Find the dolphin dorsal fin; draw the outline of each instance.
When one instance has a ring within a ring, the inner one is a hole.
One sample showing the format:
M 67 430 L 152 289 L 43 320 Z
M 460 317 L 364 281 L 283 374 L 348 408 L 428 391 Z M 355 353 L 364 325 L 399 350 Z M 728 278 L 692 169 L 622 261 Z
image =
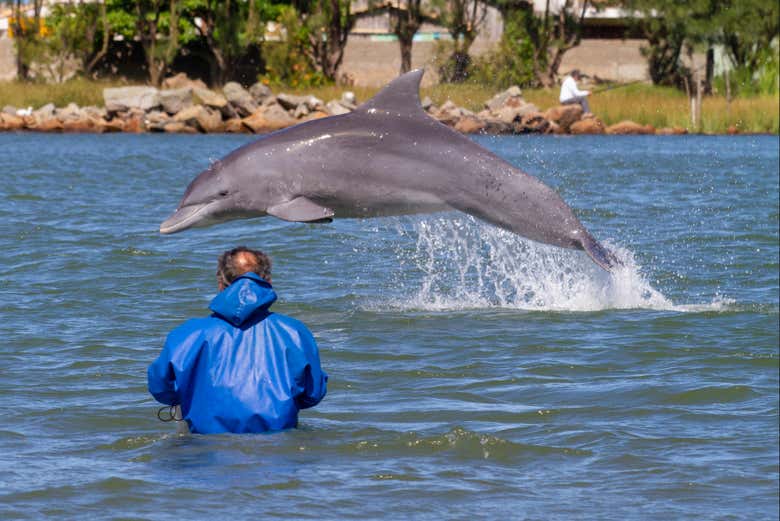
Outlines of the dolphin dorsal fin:
M 420 83 L 425 71 L 421 68 L 406 73 L 398 77 L 391 82 L 372 98 L 357 108 L 357 110 L 366 112 L 372 109 L 376 110 L 413 113 L 423 112 L 420 102 L 419 93 Z

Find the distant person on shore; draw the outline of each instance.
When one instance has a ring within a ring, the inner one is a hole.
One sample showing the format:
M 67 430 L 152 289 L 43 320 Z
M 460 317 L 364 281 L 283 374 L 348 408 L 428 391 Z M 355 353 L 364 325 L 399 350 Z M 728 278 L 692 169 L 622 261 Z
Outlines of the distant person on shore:
M 574 69 L 563 80 L 559 97 L 560 103 L 566 105 L 575 103 L 581 105 L 584 114 L 590 113 L 590 110 L 587 98 L 592 92 L 585 90 L 579 90 L 577 84 L 581 77 L 580 71 L 578 69 Z
M 222 254 L 218 259 L 217 280 L 219 293 L 210 303 L 211 316 L 187 321 L 169 334 L 161 354 L 148 368 L 148 389 L 157 401 L 171 406 L 170 418 L 184 419 L 192 433 L 256 433 L 297 427 L 299 409 L 315 406 L 326 394 L 327 375 L 321 368 L 317 345 L 311 333 L 304 324 L 292 318 L 268 311 L 277 297 L 271 285 L 271 261 L 264 253 L 244 247 L 238 247 Z

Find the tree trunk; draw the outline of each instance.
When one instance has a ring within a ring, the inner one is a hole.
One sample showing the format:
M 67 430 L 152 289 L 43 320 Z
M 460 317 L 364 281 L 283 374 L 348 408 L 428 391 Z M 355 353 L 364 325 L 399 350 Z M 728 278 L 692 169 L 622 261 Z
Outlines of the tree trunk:
M 103 29 L 102 46 L 94 56 L 84 66 L 86 74 L 91 74 L 94 68 L 107 53 L 109 45 L 109 28 L 106 9 L 106 0 L 100 1 L 102 29 Z
M 399 37 L 399 41 L 401 57 L 400 75 L 410 71 L 412 67 L 412 56 L 413 34 L 411 38 L 403 38 Z

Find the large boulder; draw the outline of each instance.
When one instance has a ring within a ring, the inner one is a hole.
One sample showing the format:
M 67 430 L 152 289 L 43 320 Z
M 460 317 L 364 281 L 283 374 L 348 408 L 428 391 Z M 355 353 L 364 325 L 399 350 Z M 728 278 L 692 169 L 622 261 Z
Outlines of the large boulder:
M 450 100 L 448 100 L 440 107 L 431 113 L 432 116 L 444 124 L 454 127 L 464 114 L 463 110 Z
M 605 125 L 601 120 L 595 117 L 591 117 L 572 123 L 569 128 L 569 132 L 576 135 L 589 134 L 605 134 Z
M 563 133 L 567 133 L 571 125 L 575 122 L 580 120 L 583 114 L 583 108 L 578 104 L 572 104 L 568 105 L 561 105 L 550 108 L 544 114 L 546 119 L 557 124 Z
M 143 111 L 147 111 L 160 105 L 159 92 L 156 88 L 143 86 L 130 86 L 132 87 L 108 88 L 103 90 L 104 103 L 107 111 L 111 113 L 123 112 L 132 109 L 139 109 Z
M 242 120 L 242 124 L 249 130 L 254 133 L 263 133 L 275 131 L 295 124 L 295 121 L 284 108 L 277 104 L 262 107 L 254 112 L 251 116 L 247 117 Z
M 104 133 L 105 121 L 101 119 L 95 119 L 83 113 L 80 117 L 68 119 L 62 122 L 64 132 L 81 133 Z
M 173 117 L 174 121 L 184 123 L 194 128 L 203 133 L 214 133 L 221 132 L 224 128 L 222 121 L 221 115 L 217 110 L 199 105 L 195 105 L 182 110 Z
M 258 103 L 255 100 L 250 93 L 237 82 L 228 82 L 223 88 L 223 93 L 228 102 L 235 108 L 237 113 L 242 116 L 249 116 L 255 113 L 259 107 Z
M 332 100 L 328 102 L 325 108 L 330 115 L 340 115 L 349 113 L 352 109 L 345 106 L 338 100 Z
M 63 123 L 70 121 L 82 119 L 88 117 L 87 112 L 80 108 L 77 104 L 73 103 L 69 103 L 66 107 L 62 108 L 56 108 L 53 115 Z
M 56 108 L 53 103 L 49 103 L 32 112 L 32 116 L 34 117 L 36 121 L 39 125 L 45 121 L 55 118 Z
M 168 90 L 173 90 L 185 88 L 193 89 L 198 88 L 206 89 L 207 85 L 202 80 L 196 79 L 191 79 L 183 72 L 164 79 L 162 83 L 162 88 Z
M 122 125 L 122 131 L 130 133 L 142 133 L 145 129 L 144 125 L 145 113 L 142 109 L 132 109 L 121 115 Z
M 305 96 L 300 96 L 282 93 L 276 97 L 278 103 L 284 108 L 288 110 L 297 110 L 302 105 L 304 105 L 306 110 L 310 112 L 324 106 L 323 102 L 317 98 L 311 95 Z
M 520 88 L 516 86 L 512 86 L 506 90 L 496 95 L 485 103 L 485 108 L 493 112 L 495 112 L 502 108 L 511 98 L 521 98 L 522 92 Z
M 466 133 L 468 134 L 481 132 L 485 129 L 486 125 L 485 121 L 473 115 L 467 115 L 467 116 L 460 118 L 458 122 L 455 124 L 454 129 L 462 133 Z
M 246 133 L 249 131 L 242 123 L 241 118 L 232 118 L 225 121 L 225 125 L 224 132 L 229 133 Z
M 605 133 L 613 135 L 640 135 L 655 134 L 655 128 L 651 125 L 642 125 L 632 121 L 626 120 L 612 125 L 606 128 Z
M 257 82 L 250 87 L 249 92 L 255 101 L 259 104 L 263 104 L 267 98 L 274 96 L 271 90 L 268 86 L 261 82 Z
M 521 101 L 518 103 L 514 101 L 505 105 L 499 109 L 490 113 L 495 117 L 495 118 L 508 124 L 511 124 L 522 119 L 526 115 L 539 112 L 539 109 L 533 104 Z
M 527 114 L 521 118 L 521 120 L 513 124 L 513 129 L 515 133 L 522 134 L 527 134 L 532 133 L 536 134 L 543 133 L 550 133 L 553 129 L 558 127 L 556 123 L 554 128 L 551 121 L 545 117 L 545 115 L 539 112 L 533 112 Z
M 166 90 L 159 91 L 159 95 L 160 103 L 164 111 L 170 114 L 175 114 L 193 105 L 193 90 L 187 86 L 183 88 Z
M 161 111 L 151 111 L 145 115 L 144 125 L 147 130 L 151 132 L 164 132 L 167 124 L 173 121 L 172 117 L 167 112 Z
M 42 132 L 63 132 L 63 123 L 53 116 L 45 119 L 38 119 L 35 124 L 31 129 Z
M 18 131 L 24 129 L 25 125 L 23 118 L 14 114 L 9 114 L 5 112 L 0 113 L 0 131 L 4 130 L 7 131 Z
M 225 96 L 205 88 L 193 88 L 194 102 L 218 109 L 221 109 L 227 105 L 228 101 Z

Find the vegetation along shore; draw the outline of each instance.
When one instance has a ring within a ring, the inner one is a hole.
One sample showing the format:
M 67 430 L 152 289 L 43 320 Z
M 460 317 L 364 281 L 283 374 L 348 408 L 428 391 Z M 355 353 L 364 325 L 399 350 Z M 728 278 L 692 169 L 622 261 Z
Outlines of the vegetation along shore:
M 230 132 L 263 133 L 287 127 L 305 120 L 348 112 L 377 92 L 377 88 L 325 86 L 293 89 L 272 89 L 260 81 L 247 89 L 231 81 L 221 89 L 209 89 L 201 82 L 179 74 L 164 81 L 160 89 L 144 86 L 124 86 L 114 83 L 79 79 L 59 84 L 46 84 L 7 82 L 0 85 L 0 131 L 81 132 L 138 132 L 213 133 Z M 463 133 L 508 134 L 597 134 L 778 133 L 780 129 L 780 102 L 775 95 L 759 95 L 727 101 L 725 97 L 711 96 L 704 100 L 700 128 L 693 128 L 687 96 L 675 89 L 639 84 L 605 90 L 593 96 L 593 116 L 583 115 L 579 106 L 558 106 L 556 89 L 524 89 L 512 87 L 496 94 L 490 87 L 473 83 L 435 85 L 422 90 L 423 107 L 433 117 Z

